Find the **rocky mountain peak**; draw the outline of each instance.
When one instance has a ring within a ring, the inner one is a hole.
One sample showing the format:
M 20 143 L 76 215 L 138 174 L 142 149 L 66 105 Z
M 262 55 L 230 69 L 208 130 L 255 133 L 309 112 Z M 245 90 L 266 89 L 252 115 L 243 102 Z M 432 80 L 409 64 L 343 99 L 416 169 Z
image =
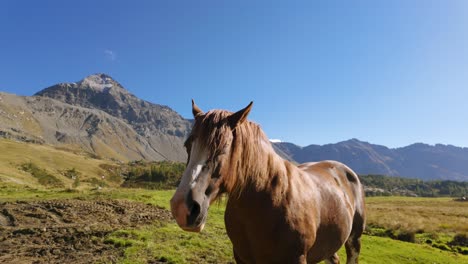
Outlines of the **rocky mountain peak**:
M 97 92 L 101 92 L 108 93 L 112 90 L 116 90 L 125 94 L 129 94 L 129 92 L 121 85 L 110 76 L 106 74 L 102 73 L 98 73 L 96 74 L 90 75 L 85 78 L 77 83 L 76 84 L 77 88 L 87 89 L 91 89 Z
M 132 94 L 110 76 L 103 73 L 98 73 L 88 76 L 77 83 L 62 83 L 47 88 L 35 94 L 37 96 L 48 97 L 70 105 L 103 111 L 110 115 L 123 121 L 129 125 L 141 136 L 148 139 L 158 145 L 165 144 L 171 145 L 175 138 L 182 147 L 184 138 L 188 133 L 191 126 L 190 122 L 184 119 L 176 112 L 166 106 L 151 103 L 141 99 Z M 167 141 L 161 142 L 163 137 L 168 137 Z M 183 148 L 181 147 L 177 152 L 182 152 Z
M 128 112 L 132 106 L 139 105 L 142 100 L 130 93 L 110 76 L 102 73 L 99 73 L 88 76 L 76 83 L 62 83 L 46 88 L 35 94 L 37 96 L 49 97 L 71 105 L 102 110 L 116 117 L 122 118 L 121 112 Z
M 336 143 L 337 145 L 348 146 L 363 146 L 372 145 L 368 142 L 359 140 L 360 139 L 353 138 L 348 140 L 347 140 Z

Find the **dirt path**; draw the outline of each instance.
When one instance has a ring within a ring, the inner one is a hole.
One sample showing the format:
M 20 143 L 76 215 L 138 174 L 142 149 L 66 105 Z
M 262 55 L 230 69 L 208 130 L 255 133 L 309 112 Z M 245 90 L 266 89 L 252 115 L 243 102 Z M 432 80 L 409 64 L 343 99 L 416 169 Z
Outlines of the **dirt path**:
M 169 221 L 171 217 L 168 211 L 151 205 L 123 200 L 95 200 L 91 201 L 74 199 L 60 200 L 25 202 L 12 202 L 0 204 L 0 263 L 94 263 L 98 262 L 113 263 L 123 254 L 122 250 L 104 242 L 106 235 L 119 228 L 130 228 L 150 224 L 156 221 Z

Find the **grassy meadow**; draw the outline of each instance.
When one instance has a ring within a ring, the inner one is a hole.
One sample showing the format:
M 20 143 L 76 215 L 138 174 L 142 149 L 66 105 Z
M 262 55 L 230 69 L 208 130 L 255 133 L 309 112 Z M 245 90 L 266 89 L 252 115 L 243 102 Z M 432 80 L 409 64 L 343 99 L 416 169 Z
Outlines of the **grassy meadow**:
M 468 206 L 467 202 L 458 202 L 451 198 L 437 198 L 397 197 L 393 197 L 371 197 L 366 199 L 368 211 L 368 223 L 371 227 L 384 228 L 395 230 L 402 230 L 418 234 L 429 233 L 434 235 L 441 234 L 468 233 Z
M 175 223 L 157 223 L 137 229 L 124 229 L 113 232 L 106 238 L 106 242 L 124 248 L 124 256 L 120 258 L 119 263 L 147 263 L 155 260 L 165 263 L 233 263 L 231 244 L 225 232 L 223 219 L 224 209 L 224 202 L 216 203 L 210 208 L 208 222 L 203 232 L 196 234 L 182 231 Z M 416 230 L 416 238 L 424 236 L 433 238 L 434 243 L 438 243 L 434 237 L 446 242 L 451 240 L 454 234 L 466 232 L 466 221 L 468 217 L 468 203 L 455 202 L 448 198 L 371 197 L 367 199 L 369 233 L 376 232 L 380 229 L 397 231 L 404 230 Z M 446 250 L 439 249 L 423 241 L 410 243 L 376 235 L 364 235 L 362 239 L 363 244 L 360 263 L 457 263 L 468 263 L 468 256 Z M 140 189 L 112 188 L 105 188 L 101 190 L 82 190 L 78 191 L 26 188 L 20 185 L 2 183 L 0 187 L 0 201 L 77 198 L 86 199 L 106 198 L 113 199 L 126 199 L 148 203 L 169 209 L 169 200 L 174 190 L 156 191 Z M 346 259 L 343 248 L 339 253 L 342 260 Z

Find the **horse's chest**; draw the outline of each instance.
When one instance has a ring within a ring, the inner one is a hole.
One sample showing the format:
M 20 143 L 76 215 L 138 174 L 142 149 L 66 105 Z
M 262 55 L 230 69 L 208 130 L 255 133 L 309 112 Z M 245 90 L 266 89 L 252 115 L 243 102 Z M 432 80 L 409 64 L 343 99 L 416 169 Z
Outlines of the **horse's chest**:
M 225 214 L 225 222 L 228 235 L 233 245 L 234 251 L 239 258 L 248 263 L 253 263 L 261 260 L 265 262 L 276 262 L 283 259 L 289 259 L 293 256 L 301 255 L 304 251 L 305 247 L 302 234 L 292 228 L 290 224 L 286 218 L 286 214 L 279 208 L 258 208 L 254 209 L 231 203 L 228 202 Z

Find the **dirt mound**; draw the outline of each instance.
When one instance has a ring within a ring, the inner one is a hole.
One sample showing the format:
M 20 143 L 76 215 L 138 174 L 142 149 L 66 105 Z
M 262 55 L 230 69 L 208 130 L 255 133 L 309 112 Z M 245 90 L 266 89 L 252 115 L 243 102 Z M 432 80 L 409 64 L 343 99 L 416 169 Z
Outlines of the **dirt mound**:
M 60 200 L 25 202 L 12 202 L 0 204 L 0 263 L 76 263 L 115 262 L 122 255 L 122 249 L 116 247 L 112 244 L 105 244 L 105 236 L 118 228 L 128 228 L 151 224 L 157 221 L 164 222 L 171 220 L 170 213 L 166 210 L 151 205 L 123 200 L 95 200 L 91 201 L 74 199 Z

